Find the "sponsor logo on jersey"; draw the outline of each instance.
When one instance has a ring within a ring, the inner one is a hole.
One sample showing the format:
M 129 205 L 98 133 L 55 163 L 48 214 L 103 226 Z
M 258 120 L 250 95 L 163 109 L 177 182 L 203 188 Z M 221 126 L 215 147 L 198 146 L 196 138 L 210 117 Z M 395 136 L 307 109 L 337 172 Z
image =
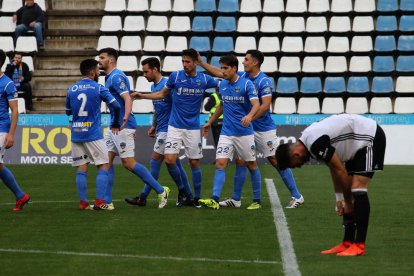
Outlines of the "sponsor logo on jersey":
M 72 125 L 73 128 L 84 128 L 91 127 L 93 124 L 93 122 L 73 122 Z

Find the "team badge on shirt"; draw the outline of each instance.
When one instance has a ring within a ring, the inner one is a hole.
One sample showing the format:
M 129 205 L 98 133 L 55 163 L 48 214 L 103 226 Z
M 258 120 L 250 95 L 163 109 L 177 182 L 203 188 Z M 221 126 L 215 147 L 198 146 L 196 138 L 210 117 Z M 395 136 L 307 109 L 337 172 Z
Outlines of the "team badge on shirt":
M 121 81 L 120 84 L 119 88 L 123 90 L 124 88 L 125 90 L 126 85 L 127 84 L 123 81 Z
M 238 93 L 239 93 L 241 89 L 239 88 L 241 87 L 236 86 L 235 88 L 235 92 Z
M 200 79 L 196 79 L 196 83 L 197 85 L 201 85 L 201 80 Z

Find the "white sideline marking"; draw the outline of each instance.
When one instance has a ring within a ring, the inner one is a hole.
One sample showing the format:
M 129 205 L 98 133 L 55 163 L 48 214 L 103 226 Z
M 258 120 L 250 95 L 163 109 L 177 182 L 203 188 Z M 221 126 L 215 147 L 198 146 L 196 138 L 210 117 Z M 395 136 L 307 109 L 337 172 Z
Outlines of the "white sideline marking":
M 216 262 L 225 263 L 232 263 L 255 264 L 272 264 L 270 265 L 280 264 L 280 262 L 272 261 L 257 260 L 227 259 L 196 258 L 190 258 L 167 256 L 152 256 L 144 255 L 122 254 L 99 253 L 89 252 L 83 252 L 61 251 L 54 251 L 36 250 L 14 249 L 0 248 L 0 252 L 13 253 L 41 254 L 65 255 L 76 256 L 106 257 L 113 258 L 125 258 L 142 259 L 161 260 L 184 261 L 209 262 L 218 263 Z
M 276 227 L 279 244 L 282 257 L 283 270 L 285 274 L 290 276 L 295 275 L 300 276 L 301 274 L 297 261 L 290 233 L 288 227 L 286 218 L 276 189 L 274 183 L 272 179 L 265 179 L 266 186 L 269 196 L 271 205 L 271 209 L 273 214 L 274 219 L 274 223 Z

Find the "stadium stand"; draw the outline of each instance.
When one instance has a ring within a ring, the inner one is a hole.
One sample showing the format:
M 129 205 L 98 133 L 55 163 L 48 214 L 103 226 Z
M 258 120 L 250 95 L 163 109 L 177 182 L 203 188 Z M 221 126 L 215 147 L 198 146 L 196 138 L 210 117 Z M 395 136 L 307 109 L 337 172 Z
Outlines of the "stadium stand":
M 193 0 L 104 0 L 36 1 L 47 13 L 47 23 L 45 27 L 46 49 L 40 49 L 26 41 L 33 41 L 33 34 L 24 35 L 15 45 L 12 38 L 15 25 L 12 21 L 12 13 L 23 4 L 14 0 L 3 0 L 0 11 L 0 48 L 10 54 L 13 50 L 22 50 L 26 58 L 30 58 L 33 75 L 33 91 L 36 111 L 63 112 L 63 98 L 70 83 L 77 79 L 79 60 L 96 55 L 99 49 L 110 46 L 120 50 L 120 65 L 132 79 L 141 85 L 142 77 L 139 61 L 146 56 L 157 56 L 161 59 L 162 70 L 166 75 L 180 66 L 179 52 L 188 46 L 199 50 L 206 60 L 217 66 L 220 56 L 234 52 L 241 61 L 247 49 L 260 49 L 266 56 L 262 69 L 275 81 L 273 112 L 280 114 L 329 113 L 333 110 L 360 113 L 374 112 L 383 106 L 388 113 L 396 112 L 396 102 L 413 96 L 414 56 L 414 1 L 407 0 Z M 327 109 L 329 104 L 340 95 L 343 108 Z M 295 101 L 280 112 L 275 108 L 291 101 Z M 67 76 L 63 82 L 55 81 L 62 76 Z

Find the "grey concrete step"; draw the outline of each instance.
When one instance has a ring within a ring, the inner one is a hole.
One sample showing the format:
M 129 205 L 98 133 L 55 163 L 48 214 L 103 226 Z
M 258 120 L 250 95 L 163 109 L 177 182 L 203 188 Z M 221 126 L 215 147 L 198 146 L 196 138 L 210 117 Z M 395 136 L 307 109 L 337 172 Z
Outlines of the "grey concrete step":
M 51 3 L 52 5 L 51 9 L 56 10 L 77 10 L 75 9 L 82 10 L 88 9 L 95 10 L 103 10 L 105 6 L 105 1 L 103 0 L 52 0 Z
M 35 61 L 35 66 L 36 70 L 54 70 L 58 69 L 73 70 L 77 70 L 79 74 L 79 69 L 80 63 L 81 61 L 87 58 L 91 58 L 91 56 L 73 56 L 65 58 L 64 59 L 60 57 L 55 56 L 52 56 L 48 57 L 37 57 Z
M 97 46 L 98 36 L 74 37 L 63 36 L 61 37 L 46 37 L 45 48 L 46 52 L 50 50 L 94 50 Z
M 61 77 L 76 76 L 80 76 L 79 68 L 78 70 L 64 69 L 49 70 L 45 70 L 39 69 L 40 70 L 36 70 L 33 72 L 33 76 L 34 78 L 39 77 L 51 76 L 52 77 Z
M 65 103 L 64 98 L 60 97 L 52 97 L 48 98 L 45 98 L 35 99 L 34 103 L 34 107 L 36 111 L 36 113 L 64 113 L 65 111 Z
M 101 16 L 60 16 L 56 17 L 51 18 L 49 16 L 48 23 L 48 30 L 90 30 L 92 29 L 99 30 L 101 22 Z
M 35 79 L 34 78 L 34 83 L 33 85 L 34 89 L 42 91 L 43 90 L 66 90 L 73 84 L 81 79 L 81 77 L 71 76 L 73 77 L 39 77 Z M 61 95 L 60 93 L 59 96 Z
M 37 99 L 45 99 L 52 98 L 60 101 L 65 102 L 65 99 L 69 86 L 67 86 L 66 89 L 34 89 L 32 93 L 33 93 L 33 97 Z

